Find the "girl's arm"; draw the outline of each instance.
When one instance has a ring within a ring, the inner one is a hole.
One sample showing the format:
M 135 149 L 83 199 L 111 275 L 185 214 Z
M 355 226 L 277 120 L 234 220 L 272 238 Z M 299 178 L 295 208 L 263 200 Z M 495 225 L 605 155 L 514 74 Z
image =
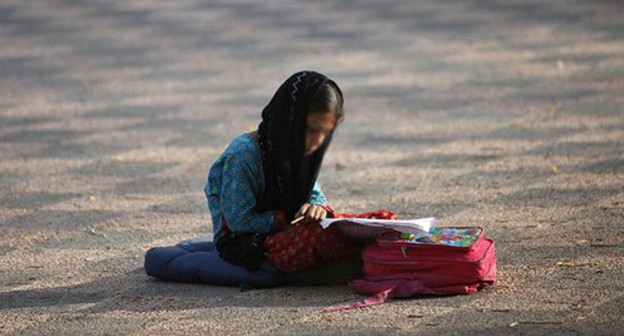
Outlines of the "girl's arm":
M 322 206 L 327 205 L 327 200 L 325 196 L 322 191 L 320 184 L 316 181 L 312 190 L 309 202 L 311 204 L 318 205 Z
M 257 201 L 256 196 L 259 192 L 259 184 L 257 176 L 259 172 L 258 167 L 254 167 L 246 158 L 244 155 L 228 155 L 225 159 L 223 170 L 220 200 L 222 216 L 229 230 L 233 232 L 243 233 L 248 232 L 255 232 L 263 234 L 270 234 L 274 232 L 281 231 L 285 225 L 283 215 L 280 217 L 278 213 L 271 211 L 259 213 L 254 209 Z
M 311 204 L 320 206 L 327 211 L 327 218 L 331 218 L 335 217 L 335 212 L 332 207 L 328 205 L 327 200 L 325 196 L 322 191 L 320 184 L 316 181 L 311 194 L 309 202 Z

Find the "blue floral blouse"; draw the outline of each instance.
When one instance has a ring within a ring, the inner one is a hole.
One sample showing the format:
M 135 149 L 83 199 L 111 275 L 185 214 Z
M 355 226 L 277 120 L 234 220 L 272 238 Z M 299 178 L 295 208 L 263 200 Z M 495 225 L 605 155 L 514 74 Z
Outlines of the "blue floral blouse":
M 223 236 L 224 232 L 221 225 L 221 216 L 223 215 L 229 229 L 233 232 L 256 232 L 264 234 L 271 234 L 274 230 L 273 211 L 259 212 L 254 210 L 256 204 L 263 196 L 265 188 L 265 182 L 261 154 L 261 148 L 257 140 L 249 134 L 242 134 L 234 139 L 212 166 L 209 173 L 205 191 L 213 223 L 213 233 L 215 242 Z M 317 180 L 314 186 L 309 203 L 319 205 L 326 205 L 327 201 Z

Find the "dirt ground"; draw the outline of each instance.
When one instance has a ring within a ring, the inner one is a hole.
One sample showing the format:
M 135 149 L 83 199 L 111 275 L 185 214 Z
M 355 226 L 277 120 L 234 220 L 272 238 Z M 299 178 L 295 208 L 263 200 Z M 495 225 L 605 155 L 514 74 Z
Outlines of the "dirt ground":
M 291 335 L 617 335 L 624 330 L 624 6 L 621 1 L 546 1 L 433 0 L 293 1 L 0 0 L 0 334 L 15 335 Z M 283 79 L 300 69 L 316 69 L 337 80 L 346 94 L 346 118 L 329 149 L 320 179 L 332 206 L 342 212 L 359 212 L 383 208 L 395 211 L 401 218 L 436 217 L 445 225 L 481 225 L 496 242 L 499 272 L 497 285 L 476 295 L 400 300 L 359 310 L 325 313 L 323 307 L 363 299 L 344 286 L 312 287 L 244 291 L 234 288 L 161 282 L 147 276 L 142 267 L 144 252 L 151 247 L 167 245 L 209 233 L 211 225 L 203 190 L 209 166 L 234 136 L 257 127 L 262 109 Z

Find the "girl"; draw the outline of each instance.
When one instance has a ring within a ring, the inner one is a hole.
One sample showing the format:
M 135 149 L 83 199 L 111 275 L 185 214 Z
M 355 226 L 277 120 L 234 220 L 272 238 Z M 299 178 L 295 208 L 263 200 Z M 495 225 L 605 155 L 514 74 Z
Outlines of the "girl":
M 319 73 L 311 71 L 303 71 L 294 74 L 281 85 L 262 113 L 262 120 L 257 131 L 237 136 L 211 168 L 205 190 L 213 222 L 214 241 L 221 257 L 229 262 L 246 267 L 251 270 L 274 267 L 283 271 L 297 271 L 312 268 L 321 264 L 357 254 L 360 250 L 334 227 L 323 230 L 318 222 L 334 213 L 327 204 L 317 180 L 323 157 L 331 141 L 335 128 L 344 118 L 342 91 L 334 81 Z M 296 227 L 289 224 L 295 219 L 300 219 Z

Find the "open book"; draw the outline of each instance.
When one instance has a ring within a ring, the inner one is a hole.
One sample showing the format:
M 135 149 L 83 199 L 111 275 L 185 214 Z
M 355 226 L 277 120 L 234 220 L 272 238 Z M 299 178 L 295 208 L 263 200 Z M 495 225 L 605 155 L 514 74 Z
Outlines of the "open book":
M 429 230 L 435 221 L 436 218 L 430 217 L 428 218 L 401 220 L 371 219 L 353 218 L 332 218 L 323 220 L 320 224 L 323 228 L 327 228 L 333 224 L 339 222 L 347 222 L 372 227 L 392 229 L 393 230 L 406 233 L 419 234 L 428 234 Z

